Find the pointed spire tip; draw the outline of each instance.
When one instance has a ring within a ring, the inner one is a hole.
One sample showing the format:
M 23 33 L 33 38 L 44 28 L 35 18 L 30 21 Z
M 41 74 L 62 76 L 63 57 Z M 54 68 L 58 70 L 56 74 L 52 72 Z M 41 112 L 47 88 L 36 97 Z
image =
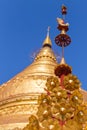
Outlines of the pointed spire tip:
M 43 43 L 43 47 L 47 45 L 51 47 L 52 45 L 52 43 L 49 35 L 50 33 L 50 26 L 48 26 L 47 33 L 47 35 Z
M 64 57 L 62 57 L 60 64 L 66 64 Z
M 49 36 L 50 32 L 50 26 L 48 26 L 47 31 L 47 36 Z

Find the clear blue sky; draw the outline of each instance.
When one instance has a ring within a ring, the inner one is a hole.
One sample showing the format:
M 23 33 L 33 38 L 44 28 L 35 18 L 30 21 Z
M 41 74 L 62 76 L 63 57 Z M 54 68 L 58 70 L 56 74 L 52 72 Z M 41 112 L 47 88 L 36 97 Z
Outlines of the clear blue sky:
M 82 89 L 83 87 L 86 91 L 87 89 L 87 0 L 36 0 L 0 0 L 0 84 L 7 81 L 21 71 L 30 64 L 33 60 L 32 58 L 35 51 L 37 53 L 40 48 L 42 47 L 42 43 L 46 35 L 46 31 L 48 26 L 52 27 L 51 28 L 50 32 L 50 36 L 52 40 L 53 46 L 53 50 L 54 50 L 56 54 L 60 54 L 61 56 L 61 50 L 54 42 L 54 38 L 60 33 L 57 29 L 57 24 L 56 19 L 57 17 L 61 17 L 61 12 L 60 14 L 61 9 L 61 5 L 64 4 L 66 5 L 68 9 L 68 13 L 66 17 L 66 21 L 70 23 L 70 29 L 68 33 L 71 37 L 72 41 L 71 45 L 65 48 L 65 57 L 66 61 L 73 69 L 73 74 L 74 74 L 79 78 L 82 83 Z

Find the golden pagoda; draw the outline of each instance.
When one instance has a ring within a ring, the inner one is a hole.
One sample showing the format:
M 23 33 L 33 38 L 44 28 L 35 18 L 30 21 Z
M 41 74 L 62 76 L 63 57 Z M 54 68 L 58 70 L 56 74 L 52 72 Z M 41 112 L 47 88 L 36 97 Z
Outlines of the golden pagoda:
M 33 119 L 36 114 L 39 110 L 39 104 L 38 100 L 40 97 L 40 95 L 42 95 L 46 93 L 46 86 L 49 86 L 48 82 L 50 78 L 51 77 L 53 81 L 57 81 L 56 79 L 57 75 L 55 75 L 55 68 L 60 67 L 58 66 L 64 65 L 65 67 L 69 66 L 65 63 L 64 57 L 63 56 L 60 64 L 59 64 L 56 59 L 56 57 L 52 49 L 52 43 L 49 34 L 49 28 L 47 34 L 46 38 L 43 43 L 42 47 L 37 55 L 34 60 L 33 63 L 26 68 L 21 72 L 7 82 L 1 85 L 0 88 L 0 130 L 28 130 L 27 127 L 26 127 L 29 122 L 29 118 Z M 86 105 L 87 103 L 87 91 L 80 89 L 80 93 L 81 92 L 83 96 L 83 100 Z M 62 30 L 62 34 L 65 35 L 64 30 Z M 67 31 L 68 29 L 66 25 L 65 30 Z M 59 27 L 61 31 L 61 26 L 59 26 Z M 61 45 L 58 41 L 58 43 L 61 47 Z M 54 86 L 54 84 L 50 84 L 53 86 Z M 61 111 L 61 113 L 63 109 L 62 107 Z M 51 130 L 52 126 L 51 125 L 50 130 Z M 54 130 L 59 130 L 58 128 Z M 43 130 L 44 130 L 44 128 L 40 129 Z M 66 46 L 67 44 L 63 45 Z M 33 129 L 35 130 L 37 130 L 38 129 Z M 57 37 L 56 40 L 58 40 Z M 68 68 L 69 70 L 71 69 L 69 68 Z M 32 129 L 28 129 L 31 130 L 33 130 Z M 59 92 L 58 94 L 60 94 Z M 53 116 L 52 118 L 54 118 Z M 64 123 L 63 121 L 62 123 Z M 67 130 L 69 130 L 68 128 Z M 69 42 L 68 43 L 69 45 Z M 50 87 L 49 88 L 50 90 Z M 49 96 L 49 93 L 48 94 Z M 31 116 L 32 115 L 34 116 Z
M 29 115 L 31 114 L 35 114 L 37 110 L 38 105 L 37 101 L 38 97 L 41 93 L 44 93 L 44 90 L 47 78 L 50 76 L 55 75 L 54 73 L 54 69 L 57 64 L 57 62 L 56 58 L 52 49 L 52 44 L 49 36 L 47 32 L 47 35 L 45 41 L 44 39 L 43 45 L 40 51 L 35 58 L 33 63 L 26 68 L 25 69 L 10 80 L 7 82 L 1 85 L 0 90 L 0 130 L 12 130 L 15 128 L 23 128 L 26 124 L 28 121 Z

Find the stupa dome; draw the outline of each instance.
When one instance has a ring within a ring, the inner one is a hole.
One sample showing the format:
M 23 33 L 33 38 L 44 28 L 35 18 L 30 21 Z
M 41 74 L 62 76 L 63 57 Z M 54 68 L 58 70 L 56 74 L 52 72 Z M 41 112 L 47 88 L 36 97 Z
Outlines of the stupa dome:
M 47 46 L 46 46 L 42 48 L 39 53 L 36 57 L 34 62 L 29 66 L 25 69 L 10 80 L 1 86 L 0 91 L 1 89 L 0 94 L 0 101 L 8 99 L 11 97 L 15 97 L 15 96 L 17 97 L 21 95 L 22 94 L 35 93 L 39 93 L 43 92 L 44 84 L 45 86 L 44 82 L 46 78 L 47 77 L 53 75 L 54 75 L 54 68 L 57 62 L 56 63 L 56 59 L 53 52 L 51 48 Z
M 37 104 L 38 95 L 39 95 L 44 92 L 45 85 L 47 80 L 48 76 L 54 76 L 54 69 L 57 64 L 56 58 L 53 51 L 51 47 L 52 44 L 49 36 L 47 34 L 47 36 L 40 51 L 35 58 L 34 62 L 17 75 L 7 82 L 1 85 L 0 90 L 0 130 L 11 130 L 15 128 L 15 127 L 22 128 L 23 128 L 28 121 L 29 115 L 31 114 L 35 114 L 37 110 L 38 102 Z
M 35 115 L 38 109 L 38 103 L 37 101 L 40 94 L 45 92 L 44 88 L 46 87 L 46 82 L 48 77 L 51 76 L 55 76 L 54 71 L 55 68 L 58 64 L 56 58 L 53 51 L 51 47 L 52 45 L 49 35 L 48 34 L 46 38 L 44 41 L 43 46 L 35 58 L 33 63 L 26 68 L 25 69 L 10 80 L 7 82 L 1 85 L 0 90 L 0 130 L 20 130 L 20 129 L 25 127 L 28 122 L 28 119 L 31 114 Z M 82 92 L 84 99 L 84 101 L 87 102 L 87 92 L 83 90 L 80 91 Z

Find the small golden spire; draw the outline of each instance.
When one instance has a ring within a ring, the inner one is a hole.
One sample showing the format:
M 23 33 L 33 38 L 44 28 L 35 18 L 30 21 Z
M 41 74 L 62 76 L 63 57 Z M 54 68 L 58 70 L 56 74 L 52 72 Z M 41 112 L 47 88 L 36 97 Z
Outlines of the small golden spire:
M 43 43 L 43 47 L 47 45 L 51 47 L 52 45 L 52 43 L 50 37 L 49 38 L 50 27 L 48 27 L 47 31 L 47 35 Z
M 66 64 L 64 57 L 62 57 L 60 64 Z

